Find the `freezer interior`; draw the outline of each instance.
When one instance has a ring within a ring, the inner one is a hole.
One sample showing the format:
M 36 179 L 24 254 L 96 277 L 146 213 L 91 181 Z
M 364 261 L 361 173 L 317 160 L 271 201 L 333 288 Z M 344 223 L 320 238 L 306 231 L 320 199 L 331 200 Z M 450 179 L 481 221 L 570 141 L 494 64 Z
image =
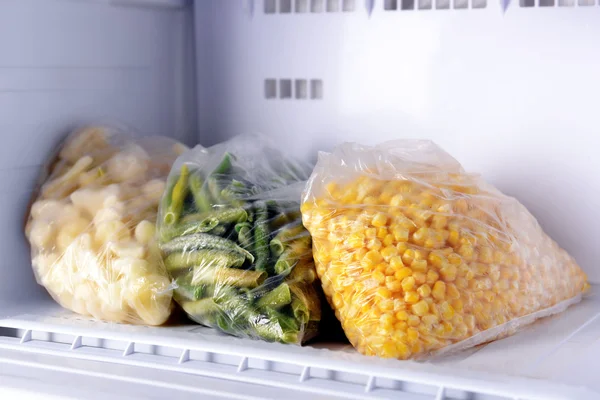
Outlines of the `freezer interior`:
M 31 356 L 42 366 L 44 358 L 129 369 L 136 375 L 150 374 L 146 383 L 170 377 L 183 387 L 212 386 L 214 393 L 243 393 L 247 398 L 276 396 L 284 388 L 290 397 L 336 398 L 530 399 L 597 398 L 600 394 L 600 384 L 595 377 L 600 364 L 600 305 L 595 284 L 600 283 L 600 247 L 596 243 L 600 233 L 595 196 L 600 194 L 596 93 L 600 92 L 600 53 L 595 51 L 600 33 L 600 4 L 595 0 L 397 0 L 196 0 L 5 0 L 0 3 L 0 125 L 4 133 L 0 159 L 1 219 L 0 346 L 3 361 L 26 369 Z M 565 313 L 541 320 L 510 337 L 449 356 L 422 362 L 400 362 L 360 356 L 345 341 L 317 341 L 301 348 L 228 337 L 195 324 L 149 328 L 95 322 L 60 308 L 35 281 L 23 228 L 33 188 L 41 167 L 62 137 L 75 127 L 92 121 L 119 124 L 141 135 L 166 134 L 190 144 L 210 145 L 243 132 L 261 132 L 297 155 L 314 159 L 318 150 L 328 150 L 343 140 L 371 144 L 395 138 L 430 138 L 454 155 L 468 171 L 477 171 L 504 192 L 518 198 L 535 215 L 548 234 L 577 259 L 592 283 L 591 293 Z

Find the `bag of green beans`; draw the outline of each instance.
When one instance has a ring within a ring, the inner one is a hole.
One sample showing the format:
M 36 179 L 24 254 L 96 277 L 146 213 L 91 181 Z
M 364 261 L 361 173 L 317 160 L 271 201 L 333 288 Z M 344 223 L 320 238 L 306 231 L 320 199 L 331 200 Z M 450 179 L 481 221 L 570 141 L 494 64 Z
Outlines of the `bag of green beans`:
M 192 320 L 204 325 L 217 328 L 229 334 L 276 342 L 300 344 L 316 335 L 321 317 L 321 292 L 312 258 L 311 237 L 302 225 L 300 206 L 301 193 L 312 168 L 286 156 L 258 136 L 240 136 L 209 148 L 195 148 L 181 155 L 172 168 L 159 211 L 158 232 L 161 250 L 168 270 L 174 282 L 174 298 Z

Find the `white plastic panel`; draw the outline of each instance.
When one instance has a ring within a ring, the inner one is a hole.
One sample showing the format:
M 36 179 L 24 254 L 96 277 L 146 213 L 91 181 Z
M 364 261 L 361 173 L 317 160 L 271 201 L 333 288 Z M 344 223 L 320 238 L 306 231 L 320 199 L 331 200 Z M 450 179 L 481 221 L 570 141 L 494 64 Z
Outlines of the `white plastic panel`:
M 28 250 L 22 234 L 26 209 L 39 168 L 58 141 L 76 125 L 93 122 L 108 122 L 123 125 L 140 134 L 158 134 L 169 135 L 191 143 L 196 135 L 193 40 L 193 14 L 182 0 L 164 0 L 71 1 L 67 0 L 1 0 L 0 5 L 0 129 L 3 135 L 0 150 L 0 251 L 3 256 L 0 262 L 0 270 L 6 278 L 0 281 L 0 300 L 22 301 L 43 293 L 33 278 Z
M 198 2 L 196 12 L 198 20 L 199 99 L 201 143 L 210 144 L 239 132 L 260 131 L 277 138 L 285 147 L 314 158 L 318 149 L 325 151 L 341 141 L 357 141 L 368 144 L 396 138 L 432 138 L 458 159 L 468 170 L 480 172 L 500 189 L 518 198 L 533 212 L 550 235 L 577 258 L 594 282 L 600 282 L 600 246 L 595 245 L 600 233 L 600 218 L 595 207 L 600 194 L 600 182 L 595 176 L 600 167 L 596 92 L 600 92 L 598 40 L 600 33 L 600 5 L 589 6 L 522 6 L 514 0 L 504 14 L 499 0 L 452 2 L 435 1 L 432 9 L 401 9 L 411 1 L 356 1 L 353 12 L 316 12 L 264 13 L 263 0 L 247 1 L 220 0 Z M 297 99 L 293 90 L 290 98 L 264 96 L 266 79 L 321 79 L 321 100 Z M 294 1 L 292 5 L 307 3 L 310 8 L 312 1 Z M 395 4 L 396 9 L 386 10 L 386 4 Z
M 31 355 L 58 357 L 53 366 L 77 369 L 76 365 L 84 361 L 111 363 L 111 368 L 91 369 L 91 376 L 100 371 L 106 379 L 120 380 L 120 390 L 129 391 L 127 384 L 145 382 L 145 386 L 171 387 L 174 393 L 211 391 L 214 395 L 232 396 L 231 390 L 240 398 L 286 398 L 358 398 L 363 399 L 386 398 L 451 400 L 564 399 L 597 399 L 600 395 L 600 384 L 596 378 L 596 372 L 600 366 L 597 338 L 600 334 L 600 301 L 595 286 L 590 295 L 565 313 L 539 321 L 511 337 L 455 354 L 424 362 L 386 360 L 358 355 L 347 343 L 321 343 L 300 347 L 234 338 L 197 325 L 173 325 L 166 327 L 139 327 L 91 321 L 62 309 L 50 300 L 24 306 L 9 318 L 0 319 L 0 364 L 4 362 L 2 352 L 16 350 L 22 352 L 9 362 L 17 365 L 29 359 Z M 88 370 L 76 372 L 89 379 Z M 185 375 L 198 376 L 199 380 L 188 380 Z M 139 371 L 132 375 L 127 375 L 132 367 Z

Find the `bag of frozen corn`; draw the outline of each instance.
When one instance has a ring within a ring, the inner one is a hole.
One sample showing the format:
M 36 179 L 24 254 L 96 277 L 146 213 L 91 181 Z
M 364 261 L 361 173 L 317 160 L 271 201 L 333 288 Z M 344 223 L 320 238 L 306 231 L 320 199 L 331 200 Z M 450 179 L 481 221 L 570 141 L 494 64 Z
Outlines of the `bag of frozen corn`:
M 415 358 L 466 348 L 511 334 L 524 325 L 538 318 L 559 312 L 580 299 L 587 286 L 586 276 L 571 257 L 543 232 L 536 220 L 522 204 L 487 184 L 477 175 L 466 173 L 455 159 L 431 142 L 403 140 L 370 147 L 347 143 L 337 147 L 331 154 L 322 152 L 303 196 L 302 212 L 304 224 L 312 235 L 314 259 L 324 291 L 351 343 L 363 354 L 402 359 Z
M 158 207 L 172 163 L 187 148 L 176 141 L 163 137 L 151 137 L 134 139 L 112 129 L 103 127 L 89 127 L 74 132 L 65 141 L 42 176 L 41 186 L 31 207 L 26 228 L 26 235 L 31 245 L 32 263 L 36 278 L 60 305 L 75 312 L 106 321 L 139 324 L 157 325 L 166 321 L 172 309 L 170 284 L 155 237 L 155 224 Z
M 184 153 L 173 166 L 160 209 L 158 224 L 160 243 L 166 267 L 175 282 L 174 297 L 191 319 L 201 324 L 216 328 L 233 335 L 278 342 L 299 344 L 315 336 L 321 316 L 320 288 L 317 282 L 312 255 L 310 236 L 302 225 L 300 209 L 301 192 L 310 173 L 310 167 L 288 158 L 256 136 L 240 136 L 207 149 L 196 148 Z

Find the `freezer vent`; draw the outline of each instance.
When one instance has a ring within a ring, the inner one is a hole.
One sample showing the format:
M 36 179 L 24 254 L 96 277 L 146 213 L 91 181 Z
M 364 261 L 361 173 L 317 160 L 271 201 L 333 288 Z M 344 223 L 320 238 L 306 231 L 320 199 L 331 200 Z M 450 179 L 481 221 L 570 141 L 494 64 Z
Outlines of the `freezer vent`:
M 469 0 L 384 0 L 383 5 L 384 11 L 393 11 L 400 10 L 405 11 L 418 9 L 419 10 L 429 10 L 434 8 L 440 10 L 453 8 L 454 9 L 470 9 L 468 8 L 479 9 L 487 7 L 487 0 L 471 0 L 471 4 L 469 8 Z M 529 0 L 519 0 L 522 1 L 531 1 Z
M 589 6 L 594 6 L 597 4 L 597 0 L 535 0 L 520 0 L 519 4 L 522 7 L 553 7 L 557 6 L 562 7 Z M 600 0 L 598 0 L 598 4 L 600 4 Z
M 282 14 L 295 13 L 306 13 L 341 12 L 353 12 L 356 7 L 356 0 L 264 0 L 264 14 L 274 14 L 278 13 Z
M 307 99 L 309 98 L 315 100 L 323 98 L 323 81 L 319 79 L 293 79 L 274 79 L 270 78 L 264 80 L 265 99 Z

